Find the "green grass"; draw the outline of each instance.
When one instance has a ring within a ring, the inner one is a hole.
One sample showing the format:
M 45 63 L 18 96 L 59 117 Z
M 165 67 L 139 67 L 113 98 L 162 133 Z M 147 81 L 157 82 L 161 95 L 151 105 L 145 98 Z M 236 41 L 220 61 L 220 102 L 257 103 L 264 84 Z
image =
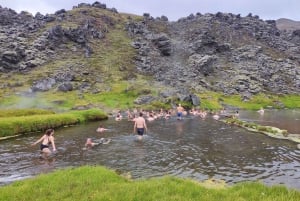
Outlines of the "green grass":
M 201 100 L 201 108 L 205 108 L 214 110 L 218 110 L 224 106 L 221 105 L 228 105 L 237 107 L 241 109 L 252 110 L 257 110 L 262 107 L 266 107 L 281 108 L 283 104 L 283 106 L 290 109 L 295 108 L 300 108 L 300 95 L 284 95 L 280 96 L 272 94 L 261 94 L 253 95 L 249 101 L 243 101 L 241 95 L 233 95 L 227 96 L 217 92 L 205 91 L 204 93 L 198 94 Z
M 10 117 L 15 116 L 13 117 L 20 116 L 24 116 L 37 115 L 50 114 L 54 114 L 54 112 L 52 111 L 41 109 L 31 108 L 27 108 L 25 109 L 8 109 L 0 110 L 0 118 L 3 117 Z
M 259 94 L 254 96 L 248 101 L 242 101 L 242 99 L 240 95 L 228 96 L 221 96 L 221 99 L 223 99 L 224 103 L 229 105 L 236 106 L 242 109 L 255 110 L 257 110 L 261 108 L 262 107 L 271 106 L 276 107 L 276 105 L 274 105 L 274 100 L 278 99 L 277 98 L 276 96 L 268 96 L 263 94 Z
M 58 200 L 101 200 L 105 201 L 109 200 L 124 201 L 156 200 L 163 201 L 199 200 L 220 201 L 261 201 L 298 201 L 300 198 L 300 192 L 295 190 L 288 189 L 283 186 L 278 186 L 268 187 L 258 182 L 242 183 L 232 186 L 227 186 L 215 184 L 215 186 L 197 182 L 189 179 L 183 179 L 167 176 L 160 178 L 155 178 L 144 180 L 139 180 L 133 181 L 117 174 L 113 171 L 102 167 L 93 167 L 85 166 L 79 168 L 60 170 L 47 174 L 42 174 L 34 178 L 27 179 L 22 181 L 18 181 L 6 186 L 0 187 L 0 201 L 31 200 L 29 201 Z
M 219 93 L 207 91 L 198 95 L 200 98 L 201 104 L 201 108 L 204 109 L 214 110 L 218 110 L 222 108 L 222 106 L 219 101 L 221 94 Z
M 54 114 L 36 114 L 24 116 L 18 116 L 4 117 L 0 118 L 0 137 L 15 136 L 13 135 L 28 133 L 32 132 L 43 131 L 49 128 L 56 128 L 67 125 L 72 125 L 88 121 L 105 119 L 108 117 L 102 111 L 94 109 L 89 110 L 77 111 L 71 111 L 66 113 Z M 19 114 L 17 111 L 17 115 Z
M 283 96 L 279 96 L 279 98 L 278 98 L 285 106 L 286 107 L 290 109 L 296 108 L 300 108 L 300 95 L 287 95 Z

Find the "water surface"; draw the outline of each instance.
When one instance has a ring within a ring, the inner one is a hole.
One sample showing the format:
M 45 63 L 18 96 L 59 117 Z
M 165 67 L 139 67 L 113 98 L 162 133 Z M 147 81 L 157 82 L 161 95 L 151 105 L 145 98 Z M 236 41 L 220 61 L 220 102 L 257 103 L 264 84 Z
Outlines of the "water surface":
M 261 181 L 268 185 L 283 184 L 292 188 L 300 189 L 300 150 L 297 150 L 297 144 L 291 141 L 274 139 L 259 133 L 250 132 L 238 127 L 229 125 L 216 121 L 209 117 L 205 119 L 191 116 L 181 121 L 175 119 L 165 120 L 161 119 L 148 123 L 149 131 L 142 141 L 137 140 L 133 132 L 133 123 L 126 120 L 115 122 L 112 118 L 100 123 L 111 130 L 100 134 L 95 131 L 100 122 L 93 123 L 55 130 L 55 136 L 58 152 L 48 160 L 40 159 L 39 146 L 31 147 L 30 144 L 39 138 L 41 134 L 21 137 L 0 142 L 0 186 L 16 180 L 66 167 L 74 167 L 84 165 L 102 165 L 125 173 L 130 172 L 133 178 L 137 179 L 169 175 L 195 179 L 199 181 L 212 178 L 223 180 L 230 184 L 242 181 Z M 112 142 L 107 145 L 101 145 L 88 150 L 82 150 L 87 136 L 97 140 L 102 137 L 111 138 Z M 255 119 L 254 117 L 241 112 L 241 118 Z

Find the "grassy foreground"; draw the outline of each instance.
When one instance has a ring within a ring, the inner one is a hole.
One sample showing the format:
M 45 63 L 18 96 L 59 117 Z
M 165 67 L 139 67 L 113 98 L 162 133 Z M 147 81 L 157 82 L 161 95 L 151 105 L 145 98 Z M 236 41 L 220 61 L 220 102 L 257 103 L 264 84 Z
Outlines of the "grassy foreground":
M 231 187 L 208 187 L 201 183 L 187 179 L 181 179 L 167 176 L 160 178 L 156 178 L 145 180 L 131 181 L 117 174 L 113 171 L 102 167 L 91 167 L 85 166 L 80 168 L 60 170 L 51 173 L 37 176 L 37 177 L 16 182 L 7 186 L 0 187 L 0 201 L 28 200 L 32 201 L 64 200 L 101 200 L 105 201 L 109 200 L 124 201 L 166 200 L 167 201 L 182 200 L 237 201 L 246 201 L 250 200 L 257 201 L 261 200 L 266 201 L 296 201 L 300 200 L 300 192 L 295 190 L 290 190 L 282 186 L 268 187 L 260 183 L 243 183 L 235 185 Z

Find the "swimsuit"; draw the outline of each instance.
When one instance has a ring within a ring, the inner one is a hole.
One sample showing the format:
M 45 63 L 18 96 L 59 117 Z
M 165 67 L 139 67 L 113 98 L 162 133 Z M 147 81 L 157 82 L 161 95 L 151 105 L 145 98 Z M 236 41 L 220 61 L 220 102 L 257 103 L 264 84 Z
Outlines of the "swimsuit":
M 42 150 L 45 148 L 49 148 L 49 146 L 47 145 L 41 144 L 40 147 L 41 151 Z
M 137 128 L 137 134 L 142 136 L 144 132 L 144 128 Z
M 42 150 L 45 148 L 49 148 L 49 145 L 52 143 L 49 141 L 49 137 L 47 137 L 48 142 L 48 146 L 47 144 L 45 145 L 46 144 L 41 144 L 40 147 L 41 151 Z
M 182 112 L 178 112 L 177 115 L 178 117 L 182 117 Z

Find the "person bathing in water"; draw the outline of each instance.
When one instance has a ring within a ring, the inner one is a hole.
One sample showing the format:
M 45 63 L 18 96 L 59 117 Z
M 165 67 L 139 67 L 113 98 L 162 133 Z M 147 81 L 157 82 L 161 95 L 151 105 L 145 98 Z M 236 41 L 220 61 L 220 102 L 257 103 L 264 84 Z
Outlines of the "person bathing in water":
M 85 147 L 90 148 L 100 144 L 101 143 L 97 143 L 93 142 L 91 138 L 87 138 L 85 145 Z
M 111 142 L 111 139 L 108 139 L 102 138 L 98 141 L 100 142 L 93 142 L 91 138 L 87 138 L 85 145 L 86 148 L 91 148 L 98 145 L 103 144 L 107 144 Z
M 184 109 L 181 105 L 180 103 L 177 108 L 177 119 L 180 120 L 181 120 L 183 115 Z
M 261 106 L 260 110 L 256 111 L 260 114 L 263 115 L 264 113 L 264 108 L 262 107 Z
M 134 130 L 135 133 L 136 131 L 138 135 L 138 139 L 140 139 L 141 140 L 143 136 L 144 132 L 147 132 L 147 127 L 145 119 L 143 118 L 143 114 L 144 113 L 140 112 L 139 117 L 135 119 Z
M 101 125 L 97 128 L 96 132 L 100 132 L 101 133 L 109 129 L 104 128 L 103 125 Z
M 38 140 L 31 145 L 33 146 L 37 144 L 37 143 L 42 142 L 40 146 L 40 148 L 41 152 L 46 154 L 47 155 L 51 154 L 52 153 L 49 147 L 50 143 L 52 145 L 53 151 L 54 153 L 56 150 L 56 148 L 53 135 L 54 135 L 54 129 L 50 129 L 46 130 L 45 134 Z

